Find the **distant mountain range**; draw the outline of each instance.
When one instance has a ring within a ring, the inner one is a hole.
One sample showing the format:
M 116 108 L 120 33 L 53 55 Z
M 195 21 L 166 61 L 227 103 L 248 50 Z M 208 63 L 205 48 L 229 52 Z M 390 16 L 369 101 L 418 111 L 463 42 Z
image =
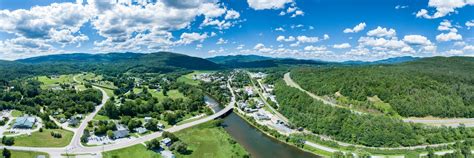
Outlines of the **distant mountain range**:
M 206 59 L 219 64 L 226 66 L 224 67 L 231 68 L 257 68 L 270 67 L 274 67 L 282 65 L 325 65 L 331 63 L 329 62 L 320 61 L 314 60 L 306 60 L 290 58 L 277 58 L 255 55 L 230 55 L 228 56 L 219 56 L 208 58 Z
M 339 63 L 314 60 L 308 60 L 289 58 L 277 58 L 253 55 L 218 56 L 206 59 L 168 52 L 157 52 L 155 53 L 121 53 L 91 54 L 81 53 L 67 54 L 51 55 L 28 58 L 11 61 L 0 60 L 0 80 L 18 77 L 36 75 L 58 74 L 65 73 L 76 73 L 86 71 L 94 71 L 109 74 L 120 74 L 125 72 L 148 73 L 164 73 L 182 70 L 213 70 L 229 68 L 262 68 L 297 65 L 336 65 L 340 64 L 349 65 L 382 64 L 393 64 L 417 60 L 420 58 L 410 57 L 401 57 L 393 58 L 372 62 L 354 61 L 350 61 Z
M 219 56 L 208 58 L 207 59 L 213 62 L 224 65 L 228 67 L 236 68 L 257 67 L 272 67 L 280 65 L 323 65 L 332 64 L 355 65 L 360 65 L 383 64 L 394 64 L 406 62 L 413 61 L 420 59 L 421 58 L 408 56 L 390 58 L 371 62 L 363 61 L 356 61 L 334 62 L 329 62 L 318 60 L 309 60 L 289 58 L 276 58 L 263 56 L 253 55 L 230 55 L 228 56 Z

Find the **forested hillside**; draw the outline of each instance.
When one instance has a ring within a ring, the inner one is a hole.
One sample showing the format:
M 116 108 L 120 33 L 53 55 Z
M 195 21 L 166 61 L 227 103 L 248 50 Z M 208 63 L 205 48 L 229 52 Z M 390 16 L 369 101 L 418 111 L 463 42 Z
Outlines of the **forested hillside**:
M 474 58 L 466 57 L 435 57 L 394 65 L 382 65 L 351 67 L 304 68 L 298 69 L 294 69 L 291 73 L 291 77 L 303 88 L 318 95 L 333 95 L 337 92 L 350 99 L 359 101 L 366 102 L 369 97 L 377 96 L 383 101 L 390 104 L 391 108 L 395 110 L 399 115 L 407 117 L 411 116 L 422 117 L 426 116 L 449 117 L 474 117 Z
M 292 65 L 326 65 L 330 63 L 328 62 L 312 60 L 307 60 L 288 58 L 276 58 L 254 55 L 237 55 L 235 56 L 218 56 L 210 58 L 206 58 L 209 60 L 216 63 L 223 65 L 228 68 L 265 68 L 282 66 L 287 65 L 285 66 Z
M 315 133 L 330 136 L 337 140 L 351 143 L 377 147 L 382 146 L 394 147 L 403 146 L 411 146 L 425 144 L 434 144 L 450 142 L 457 140 L 461 140 L 474 137 L 472 129 L 468 129 L 464 127 L 456 128 L 440 127 L 442 128 L 428 127 L 423 127 L 420 124 L 406 123 L 399 119 L 388 116 L 380 115 L 358 114 L 352 113 L 350 110 L 326 105 L 319 101 L 307 96 L 307 94 L 295 88 L 288 87 L 281 80 L 276 83 L 275 92 L 280 105 L 278 110 L 284 115 L 293 123 L 298 127 L 303 127 Z
M 141 53 L 119 53 L 97 54 L 67 54 L 44 56 L 30 58 L 13 61 L 0 61 L 0 80 L 6 81 L 14 78 L 27 76 L 42 75 L 61 74 L 76 73 L 84 71 L 89 71 L 105 74 L 111 74 L 113 75 L 127 72 L 146 73 L 164 73 L 185 70 L 209 70 L 220 69 L 219 65 L 207 60 L 200 58 L 187 56 L 180 54 L 165 52 L 160 52 L 156 53 L 145 54 Z

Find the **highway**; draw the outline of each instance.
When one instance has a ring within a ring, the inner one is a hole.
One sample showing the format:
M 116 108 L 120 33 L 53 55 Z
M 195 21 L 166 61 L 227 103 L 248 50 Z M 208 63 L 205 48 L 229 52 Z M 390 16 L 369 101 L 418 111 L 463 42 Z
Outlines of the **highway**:
M 129 147 L 138 144 L 144 143 L 151 140 L 159 137 L 162 135 L 162 131 L 156 132 L 140 137 L 140 138 L 123 141 L 117 143 L 100 146 L 87 147 L 82 145 L 79 138 L 83 135 L 83 131 L 87 125 L 87 122 L 93 119 L 93 118 L 109 98 L 109 97 L 103 89 L 99 87 L 93 86 L 95 88 L 100 90 L 103 94 L 102 103 L 98 106 L 97 106 L 95 111 L 87 116 L 81 123 L 79 127 L 76 131 L 71 142 L 68 146 L 64 147 L 55 148 L 43 147 L 33 147 L 11 146 L 0 146 L 0 148 L 6 148 L 10 150 L 30 151 L 45 152 L 49 154 L 53 158 L 59 157 L 63 154 L 80 155 L 91 155 L 96 157 L 100 157 L 102 152 L 114 150 Z M 230 81 L 229 79 L 227 86 L 231 92 L 232 96 L 231 100 L 225 108 L 218 112 L 204 118 L 190 122 L 179 125 L 174 126 L 164 130 L 170 132 L 175 132 L 191 127 L 213 120 L 217 118 L 221 117 L 232 110 L 236 102 L 234 93 L 230 85 Z

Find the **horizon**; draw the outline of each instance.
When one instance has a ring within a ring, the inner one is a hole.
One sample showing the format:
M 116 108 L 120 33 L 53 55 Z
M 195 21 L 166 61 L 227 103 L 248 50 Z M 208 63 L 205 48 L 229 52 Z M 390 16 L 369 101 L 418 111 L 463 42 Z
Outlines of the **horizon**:
M 0 0 L 0 20 L 3 24 L 0 28 L 0 59 L 11 60 L 54 54 L 70 54 L 76 52 L 83 52 L 94 54 L 113 52 L 128 52 L 145 53 L 161 51 L 168 51 L 203 58 L 216 56 L 253 54 L 262 56 L 330 61 L 373 61 L 402 56 L 424 57 L 439 56 L 474 56 L 474 15 L 468 14 L 474 12 L 473 2 L 464 0 L 450 1 L 428 0 L 417 1 L 401 0 L 378 1 L 374 0 L 352 1 L 348 0 L 330 1 L 279 0 L 273 1 L 244 0 L 230 2 L 224 1 L 190 0 L 177 2 L 170 0 L 120 0 L 115 1 L 71 0 L 48 0 L 30 1 L 22 0 L 16 1 Z

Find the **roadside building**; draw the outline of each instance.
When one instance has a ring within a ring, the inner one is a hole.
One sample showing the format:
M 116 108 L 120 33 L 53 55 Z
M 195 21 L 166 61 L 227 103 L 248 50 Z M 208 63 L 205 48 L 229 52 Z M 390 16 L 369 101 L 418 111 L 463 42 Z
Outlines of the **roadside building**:
M 72 117 L 72 118 L 68 120 L 68 125 L 73 126 L 74 126 L 78 125 L 80 121 L 78 121 L 80 120 L 75 117 Z
M 33 128 L 33 127 L 36 122 L 36 118 L 28 116 L 24 115 L 26 116 L 20 117 L 19 117 L 16 119 L 14 124 L 13 127 L 16 128 L 30 129 Z
M 151 121 L 152 119 L 152 117 L 145 117 L 144 119 L 145 123 L 147 123 Z
M 142 134 L 148 131 L 146 128 L 142 127 L 137 127 L 139 128 L 135 128 L 134 131 L 140 134 Z
M 129 130 L 125 127 L 122 125 L 117 125 L 117 130 L 115 131 L 113 131 L 114 135 L 114 137 L 112 138 L 116 139 L 123 138 L 129 136 Z
M 172 144 L 172 142 L 170 138 L 165 138 L 161 140 L 162 145 L 167 146 L 171 146 Z
M 163 124 L 159 123 L 158 122 L 157 126 L 159 130 L 163 130 L 165 127 Z

